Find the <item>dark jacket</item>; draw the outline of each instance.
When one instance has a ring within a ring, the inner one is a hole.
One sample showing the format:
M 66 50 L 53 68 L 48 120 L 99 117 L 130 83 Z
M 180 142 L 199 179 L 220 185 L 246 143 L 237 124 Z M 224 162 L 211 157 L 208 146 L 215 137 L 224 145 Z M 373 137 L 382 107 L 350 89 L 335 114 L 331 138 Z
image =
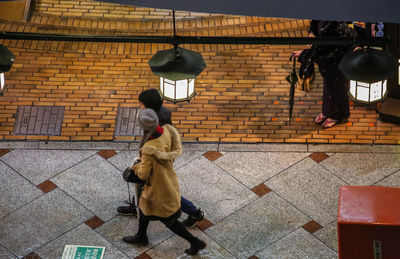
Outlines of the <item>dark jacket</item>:
M 166 107 L 162 106 L 161 106 L 160 110 L 157 113 L 157 114 L 159 121 L 159 125 L 162 126 L 166 124 L 168 124 L 172 125 L 171 117 L 171 113 Z

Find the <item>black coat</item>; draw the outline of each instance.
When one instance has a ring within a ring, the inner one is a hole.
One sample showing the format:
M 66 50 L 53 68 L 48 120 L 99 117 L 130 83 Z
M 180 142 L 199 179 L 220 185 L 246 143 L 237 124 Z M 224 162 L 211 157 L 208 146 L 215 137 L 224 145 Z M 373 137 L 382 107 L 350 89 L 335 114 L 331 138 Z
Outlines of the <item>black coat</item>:
M 350 45 L 312 45 L 313 53 L 313 59 L 318 65 L 323 74 L 323 70 L 325 70 L 332 66 L 337 66 L 344 54 L 352 50 L 356 46 Z M 309 31 L 317 37 L 338 37 L 351 38 L 356 37 L 356 33 L 353 29 L 348 26 L 346 22 L 327 21 L 311 20 Z
M 161 106 L 160 110 L 157 113 L 158 118 L 159 122 L 159 125 L 162 126 L 166 124 L 168 124 L 172 125 L 171 117 L 171 113 L 166 107 L 162 106 Z

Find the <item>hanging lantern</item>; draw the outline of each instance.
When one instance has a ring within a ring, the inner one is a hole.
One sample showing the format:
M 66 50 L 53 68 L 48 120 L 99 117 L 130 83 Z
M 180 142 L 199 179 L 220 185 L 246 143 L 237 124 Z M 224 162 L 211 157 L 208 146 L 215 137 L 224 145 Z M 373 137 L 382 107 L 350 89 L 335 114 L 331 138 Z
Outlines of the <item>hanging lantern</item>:
M 194 85 L 195 79 L 206 67 L 206 64 L 201 54 L 190 50 L 178 47 L 178 44 L 174 44 L 174 48 L 157 52 L 148 62 L 151 69 L 154 74 L 160 77 L 160 92 L 163 98 L 172 102 L 189 101 L 195 94 L 195 89 Z M 173 21 L 174 37 L 176 40 L 175 25 L 175 11 L 173 11 Z
M 368 83 L 359 81 L 351 80 L 350 83 L 350 95 L 354 101 L 364 103 L 373 103 L 381 101 L 386 97 L 387 93 L 387 80 L 380 81 L 373 83 Z
M 150 59 L 149 64 L 154 74 L 160 76 L 160 91 L 163 98 L 173 102 L 188 101 L 195 95 L 194 78 L 202 72 L 206 66 L 201 54 L 185 49 L 176 47 L 178 48 L 160 51 Z
M 350 81 L 350 95 L 356 102 L 369 103 L 379 102 L 384 99 L 387 94 L 387 80 L 397 69 L 398 65 L 396 59 L 388 52 L 370 48 L 348 53 L 344 56 L 339 64 L 339 68 Z

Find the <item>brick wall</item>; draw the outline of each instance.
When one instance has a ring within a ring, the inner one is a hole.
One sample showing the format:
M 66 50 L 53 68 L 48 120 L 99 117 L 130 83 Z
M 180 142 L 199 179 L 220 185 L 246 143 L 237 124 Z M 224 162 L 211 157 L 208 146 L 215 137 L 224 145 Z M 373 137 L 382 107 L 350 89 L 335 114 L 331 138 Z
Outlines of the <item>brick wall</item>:
M 147 20 L 158 19 L 167 19 L 171 20 L 172 15 L 171 10 L 158 9 L 137 7 L 125 5 L 119 5 L 98 1 L 84 1 L 70 0 L 66 1 L 56 0 L 38 0 L 36 5 L 35 12 L 37 14 L 70 17 L 79 17 L 99 19 L 114 19 L 118 20 L 135 19 L 143 19 Z M 206 17 L 213 16 L 213 14 L 180 11 L 176 11 L 176 18 L 180 19 L 184 18 L 189 19 L 194 19 L 200 17 Z
M 0 42 L 8 47 L 17 56 L 11 71 L 6 73 L 8 88 L 4 96 L 0 96 L 0 139 L 7 140 L 25 139 L 58 140 L 133 140 L 133 137 L 113 137 L 118 107 L 137 107 L 137 94 L 142 90 L 159 86 L 159 79 L 152 74 L 147 62 L 158 50 L 172 48 L 168 45 L 151 44 L 16 41 L 5 40 Z M 196 80 L 197 95 L 189 103 L 165 104 L 173 113 L 173 121 L 186 141 L 260 142 L 319 143 L 383 143 L 398 144 L 400 134 L 400 126 L 379 122 L 376 113 L 371 107 L 351 104 L 351 120 L 326 131 L 313 123 L 313 117 L 320 112 L 322 91 L 321 79 L 318 75 L 314 90 L 308 94 L 296 92 L 295 103 L 292 122 L 288 120 L 289 85 L 284 79 L 291 70 L 289 57 L 293 50 L 300 49 L 305 46 L 259 46 L 227 45 L 189 45 L 184 47 L 201 52 L 208 66 Z M 112 18 L 98 19 L 81 15 L 74 17 L 68 7 L 62 5 L 81 5 L 85 7 L 72 9 L 92 10 L 100 6 L 108 12 L 127 9 L 132 14 L 141 10 L 116 5 L 86 1 L 40 1 L 30 23 L 0 22 L 0 31 L 19 31 L 63 33 L 125 34 L 129 33 L 152 35 L 171 34 L 171 22 L 162 19 L 156 20 L 131 19 L 120 21 Z M 201 17 L 193 16 L 179 20 L 177 26 L 179 35 L 220 36 L 305 36 L 308 21 L 289 19 L 207 15 Z M 60 136 L 13 136 L 15 116 L 18 105 L 65 106 L 65 115 Z M 162 17 L 165 11 L 152 10 Z M 58 9 L 61 15 L 51 14 Z

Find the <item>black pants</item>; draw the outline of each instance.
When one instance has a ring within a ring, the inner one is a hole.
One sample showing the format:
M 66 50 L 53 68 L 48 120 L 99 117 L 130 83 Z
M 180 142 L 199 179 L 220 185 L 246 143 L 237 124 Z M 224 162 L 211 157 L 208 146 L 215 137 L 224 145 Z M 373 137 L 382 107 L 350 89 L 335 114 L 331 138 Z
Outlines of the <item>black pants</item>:
M 323 78 L 323 93 L 322 114 L 327 117 L 337 120 L 348 118 L 350 116 L 349 103 L 349 98 L 348 94 L 349 90 L 349 82 L 338 68 L 339 67 L 332 65 L 334 66 L 320 67 L 320 71 Z
M 138 235 L 143 237 L 148 235 L 147 234 L 147 229 L 148 225 L 151 220 L 157 220 L 161 221 L 164 225 L 176 234 L 188 241 L 191 245 L 192 244 L 197 241 L 197 238 L 195 237 L 189 232 L 186 229 L 178 219 L 180 217 L 181 213 L 181 209 L 178 210 L 178 211 L 169 217 L 168 218 L 164 218 L 155 216 L 147 216 L 143 214 L 141 210 L 140 209 L 139 218 L 139 224 Z

